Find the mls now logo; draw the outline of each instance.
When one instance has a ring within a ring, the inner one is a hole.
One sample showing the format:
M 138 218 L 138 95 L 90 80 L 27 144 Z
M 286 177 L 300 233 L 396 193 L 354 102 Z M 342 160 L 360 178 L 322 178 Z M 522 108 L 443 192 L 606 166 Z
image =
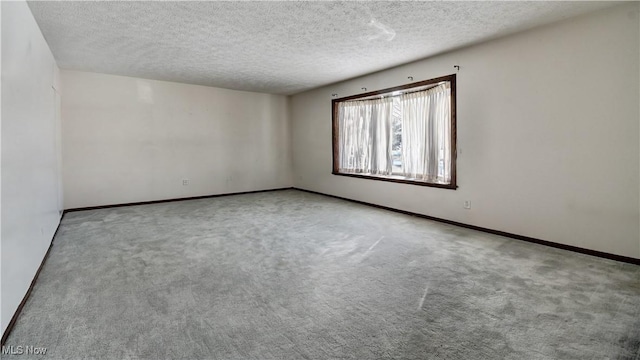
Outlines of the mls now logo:
M 46 355 L 47 348 L 42 347 L 26 346 L 2 346 L 1 354 L 4 355 Z

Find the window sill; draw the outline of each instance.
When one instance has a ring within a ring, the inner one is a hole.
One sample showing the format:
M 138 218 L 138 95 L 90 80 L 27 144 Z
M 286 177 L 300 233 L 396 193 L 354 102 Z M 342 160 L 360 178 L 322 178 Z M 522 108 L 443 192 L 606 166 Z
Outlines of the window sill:
M 429 187 L 433 187 L 446 189 L 453 190 L 457 189 L 457 185 L 455 183 L 447 184 L 431 183 L 422 181 L 406 179 L 399 177 L 392 177 L 369 175 L 350 173 L 342 173 L 334 171 L 331 174 L 335 175 L 351 177 L 372 180 L 384 181 L 391 182 Z

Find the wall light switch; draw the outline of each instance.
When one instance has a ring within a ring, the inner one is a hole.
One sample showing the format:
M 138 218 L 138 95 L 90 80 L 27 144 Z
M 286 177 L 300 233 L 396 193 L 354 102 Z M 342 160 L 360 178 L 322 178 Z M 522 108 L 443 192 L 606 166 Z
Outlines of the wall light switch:
M 464 201 L 464 205 L 463 205 L 465 209 L 469 209 L 471 208 L 471 204 L 470 201 Z
M 188 186 L 189 184 L 189 179 L 183 179 L 182 182 L 183 186 Z

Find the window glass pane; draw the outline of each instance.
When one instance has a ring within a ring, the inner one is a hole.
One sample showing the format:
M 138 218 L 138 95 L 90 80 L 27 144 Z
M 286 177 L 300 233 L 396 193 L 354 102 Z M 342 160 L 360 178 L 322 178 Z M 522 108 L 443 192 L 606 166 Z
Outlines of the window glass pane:
M 392 149 L 392 168 L 393 174 L 403 174 L 402 165 L 402 109 L 399 97 L 393 97 L 393 113 L 392 132 L 393 136 Z

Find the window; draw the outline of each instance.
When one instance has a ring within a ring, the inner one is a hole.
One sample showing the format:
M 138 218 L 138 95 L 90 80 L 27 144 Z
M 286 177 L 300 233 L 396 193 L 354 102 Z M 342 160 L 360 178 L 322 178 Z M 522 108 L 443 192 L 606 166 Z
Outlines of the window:
M 453 189 L 456 189 L 456 170 L 455 166 L 456 148 L 456 108 L 456 74 L 388 89 L 333 100 L 333 174 Z

